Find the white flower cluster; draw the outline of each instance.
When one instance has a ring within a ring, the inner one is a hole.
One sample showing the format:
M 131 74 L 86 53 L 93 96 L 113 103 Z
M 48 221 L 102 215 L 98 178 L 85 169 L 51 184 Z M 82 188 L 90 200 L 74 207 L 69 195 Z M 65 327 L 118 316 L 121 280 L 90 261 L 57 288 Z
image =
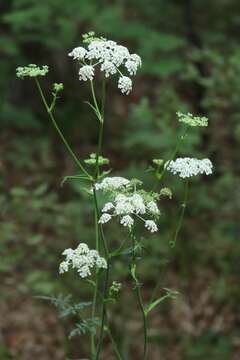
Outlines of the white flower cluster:
M 197 126 L 202 127 L 207 127 L 208 125 L 208 118 L 206 117 L 194 116 L 190 113 L 185 114 L 178 112 L 177 111 L 178 121 L 181 122 L 182 122 L 190 126 L 195 127 Z
M 118 45 L 116 42 L 102 38 L 92 38 L 86 49 L 83 47 L 75 47 L 68 55 L 75 60 L 79 60 L 82 65 L 79 71 L 79 79 L 84 81 L 93 80 L 96 66 L 100 64 L 100 69 L 104 74 L 106 78 L 119 72 L 120 76 L 118 82 L 118 87 L 123 94 L 129 94 L 132 89 L 132 80 L 128 76 L 124 76 L 119 67 L 125 68 L 131 76 L 136 75 L 137 70 L 142 64 L 140 56 L 136 54 L 130 54 L 128 49 L 122 45 Z
M 79 71 L 79 80 L 87 81 L 88 80 L 93 80 L 94 76 L 94 67 L 89 65 L 84 65 L 86 66 L 81 67 Z
M 156 202 L 152 199 L 147 199 L 140 193 L 134 192 L 130 192 L 128 187 L 128 192 L 126 193 L 118 191 L 115 195 L 112 202 L 107 202 L 102 209 L 102 214 L 99 220 L 99 223 L 104 224 L 110 221 L 114 217 L 120 217 L 120 224 L 125 227 L 129 227 L 133 226 L 135 217 L 139 218 L 144 222 L 147 229 L 152 232 L 156 232 L 158 228 L 156 224 L 153 220 L 146 219 L 142 216 L 147 215 L 155 218 L 159 216 L 160 212 Z M 116 178 L 105 178 L 105 183 L 108 184 L 109 180 L 107 179 L 111 179 L 110 183 L 112 185 L 105 187 L 107 186 L 99 187 L 103 190 L 112 191 L 117 189 L 124 190 L 123 188 L 125 185 L 125 191 L 130 183 L 126 178 L 124 183 L 116 181 L 120 186 L 113 188 L 112 183 L 116 183 L 112 180 Z
M 46 65 L 42 66 L 42 68 L 38 66 L 35 64 L 29 64 L 28 66 L 22 67 L 18 67 L 16 70 L 16 76 L 22 79 L 25 77 L 30 77 L 45 76 L 48 72 L 48 66 Z
M 61 262 L 59 268 L 59 272 L 60 274 L 64 273 L 68 271 L 70 266 L 73 268 L 76 268 L 79 274 L 83 278 L 87 278 L 85 277 L 91 276 L 91 270 L 94 266 L 98 268 L 107 268 L 107 264 L 105 259 L 99 255 L 98 251 L 94 250 L 90 250 L 86 243 L 80 243 L 76 249 L 74 250 L 70 248 L 65 250 L 62 254 L 66 257 L 65 261 Z
M 199 174 L 204 174 L 208 175 L 212 174 L 212 170 L 213 166 L 211 161 L 208 159 L 203 159 L 201 160 L 193 158 L 185 157 L 187 158 L 178 158 L 174 161 L 168 161 L 165 165 L 166 169 L 175 175 L 177 174 L 182 178 L 188 178 L 192 176 L 195 176 Z
M 96 191 L 97 190 L 109 191 L 118 190 L 127 186 L 130 185 L 130 181 L 127 179 L 123 177 L 105 177 L 101 183 L 99 183 L 95 184 Z

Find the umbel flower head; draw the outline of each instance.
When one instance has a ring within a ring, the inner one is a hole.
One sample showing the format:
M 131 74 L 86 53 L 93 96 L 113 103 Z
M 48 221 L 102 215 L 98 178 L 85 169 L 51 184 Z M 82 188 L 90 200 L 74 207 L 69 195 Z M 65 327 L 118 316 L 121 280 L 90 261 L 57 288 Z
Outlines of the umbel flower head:
M 48 72 L 48 66 L 46 65 L 41 66 L 43 67 L 38 66 L 35 64 L 29 64 L 28 66 L 22 67 L 18 67 L 16 70 L 16 76 L 22 79 L 25 77 L 32 77 L 45 76 Z
M 160 215 L 160 211 L 156 202 L 158 195 L 154 193 L 148 193 L 143 190 L 136 190 L 136 181 L 132 182 L 130 180 L 120 177 L 110 177 L 104 179 L 102 182 L 95 185 L 96 190 L 101 190 L 110 193 L 111 201 L 105 204 L 102 209 L 102 215 L 99 220 L 99 223 L 104 224 L 108 222 L 115 217 L 119 218 L 120 224 L 130 229 L 134 224 L 136 219 L 139 219 L 144 222 L 145 226 L 149 231 L 154 232 L 158 231 L 157 224 L 151 218 L 157 219 Z
M 70 248 L 67 249 L 62 253 L 65 257 L 65 261 L 61 262 L 59 268 L 59 273 L 61 274 L 67 272 L 69 269 L 69 267 L 76 268 L 78 273 L 79 273 L 80 277 L 85 278 L 91 275 L 91 269 L 95 267 L 98 268 L 107 268 L 107 264 L 105 259 L 99 255 L 98 251 L 94 250 L 90 250 L 86 243 L 80 243 L 76 249 L 74 250 Z
M 101 190 L 109 192 L 110 191 L 117 190 L 127 187 L 131 185 L 130 180 L 127 179 L 123 177 L 107 177 L 103 179 L 101 183 L 99 183 L 95 184 L 96 191 L 97 190 Z
M 166 169 L 175 175 L 179 175 L 179 177 L 183 178 L 187 178 L 198 175 L 199 174 L 204 174 L 208 175 L 212 174 L 212 170 L 213 166 L 212 163 L 209 159 L 203 159 L 201 160 L 193 158 L 186 157 L 184 158 L 178 158 L 174 161 L 168 161 L 165 165 Z
M 125 46 L 119 45 L 114 41 L 103 38 L 97 38 L 92 31 L 91 33 L 84 35 L 84 42 L 87 44 L 85 48 L 80 46 L 73 49 L 68 55 L 74 59 L 79 61 L 81 65 L 79 72 L 79 79 L 85 81 L 94 79 L 95 73 L 95 69 L 98 65 L 100 70 L 104 75 L 107 78 L 118 73 L 119 74 L 118 87 L 123 94 L 129 94 L 132 89 L 132 79 L 124 73 L 124 69 L 129 75 L 134 76 L 141 65 L 142 64 L 140 56 L 136 54 L 130 54 L 129 50 Z

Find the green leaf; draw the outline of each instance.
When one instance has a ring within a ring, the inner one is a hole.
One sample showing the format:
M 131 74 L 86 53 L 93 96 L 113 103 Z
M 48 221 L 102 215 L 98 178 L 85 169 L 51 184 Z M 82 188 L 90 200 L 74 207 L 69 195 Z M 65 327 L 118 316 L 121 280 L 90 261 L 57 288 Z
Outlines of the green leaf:
M 147 314 L 163 301 L 167 298 L 170 297 L 169 294 L 167 294 L 157 299 L 151 303 L 146 307 L 144 311 L 146 316 L 147 315 L 149 315 Z
M 90 181 L 90 179 L 85 175 L 74 175 L 72 176 L 65 176 L 61 182 L 61 186 L 63 186 L 66 181 L 71 180 L 77 180 Z

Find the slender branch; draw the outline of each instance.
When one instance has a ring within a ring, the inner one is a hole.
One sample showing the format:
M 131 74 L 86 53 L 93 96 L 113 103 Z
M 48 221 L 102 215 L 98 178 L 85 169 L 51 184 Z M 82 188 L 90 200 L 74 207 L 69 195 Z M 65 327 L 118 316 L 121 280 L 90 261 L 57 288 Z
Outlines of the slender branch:
M 109 252 L 107 242 L 105 238 L 102 226 L 103 225 L 98 223 L 99 232 L 101 237 L 102 242 L 105 254 L 105 255 L 108 259 L 109 255 Z M 99 220 L 100 216 L 100 212 L 98 202 L 96 191 L 95 187 L 93 187 L 93 191 L 94 203 L 97 215 L 97 220 Z
M 142 286 L 138 283 L 136 283 L 136 289 L 137 301 L 138 299 L 139 306 L 141 310 L 143 320 L 144 336 L 144 350 L 143 359 L 146 360 L 147 358 L 148 347 L 147 340 L 147 317 L 145 313 L 144 308 L 142 296 L 140 290 L 140 286 Z
M 97 300 L 98 286 L 99 279 L 98 278 L 98 271 L 96 268 L 96 279 L 93 296 L 92 307 L 92 311 L 91 315 L 93 320 L 95 317 Z M 99 251 L 99 236 L 98 217 L 96 207 L 94 211 L 95 215 L 95 225 L 96 243 L 96 250 Z M 91 345 L 91 352 L 92 360 L 96 359 L 95 358 L 96 353 L 95 338 L 96 337 L 94 332 L 92 332 L 91 335 L 90 339 Z
M 174 150 L 168 161 L 173 161 L 178 152 L 182 143 L 186 136 L 188 131 L 189 127 L 190 126 L 186 125 L 181 136 L 180 137 Z M 168 167 L 164 166 L 162 171 L 159 175 L 153 187 L 153 190 L 155 190 L 158 184 L 163 177 Z M 158 171 L 159 169 L 159 165 L 157 169 Z
M 108 259 L 107 262 L 107 266 L 104 284 L 103 301 L 102 311 L 101 320 L 100 333 L 99 337 L 99 341 L 97 349 L 96 358 L 94 359 L 98 360 L 99 358 L 100 353 L 102 349 L 103 340 L 105 321 L 106 323 L 107 311 L 106 302 L 108 286 L 109 275 L 110 263 L 110 259 Z
M 136 275 L 136 258 L 135 247 L 136 243 L 135 238 L 131 230 L 130 232 L 130 236 L 132 240 L 132 253 L 131 268 L 132 266 L 131 273 L 132 277 L 135 284 L 135 292 L 140 309 L 142 316 L 143 321 L 144 339 L 144 341 L 143 360 L 147 359 L 148 348 L 148 344 L 147 323 L 147 316 L 145 312 L 144 307 L 143 301 L 140 289 L 141 285 Z
M 91 179 L 91 176 L 90 175 L 83 166 L 71 148 L 63 134 L 58 125 L 48 104 L 42 90 L 39 82 L 37 78 L 35 78 L 36 84 L 40 94 L 42 101 L 47 112 L 56 130 L 64 144 L 68 151 L 71 156 L 76 164 L 85 175 L 90 179 Z
M 90 87 L 93 100 L 93 101 L 95 108 L 96 113 L 100 122 L 103 121 L 101 112 L 99 108 L 99 105 L 98 105 L 96 97 L 94 87 L 92 79 L 90 82 Z
M 106 301 L 108 287 L 109 269 L 110 260 L 107 242 L 106 241 L 101 224 L 99 224 L 100 213 L 95 185 L 93 183 L 93 194 L 95 210 L 95 225 L 98 235 L 96 238 L 96 248 L 99 252 L 99 235 L 100 235 L 104 249 L 105 255 L 107 259 L 107 267 L 104 285 L 103 301 L 100 332 L 98 345 L 97 348 L 97 355 L 95 348 L 95 334 L 91 338 L 91 352 L 94 359 L 98 359 L 102 348 L 104 329 L 107 314 Z M 91 91 L 95 108 L 95 113 L 97 114 L 99 121 L 99 126 L 98 145 L 96 157 L 95 174 L 95 181 L 97 181 L 99 176 L 99 157 L 101 153 L 103 139 L 104 117 L 105 90 L 105 81 L 104 79 L 102 91 L 102 95 L 101 112 L 100 112 L 98 103 L 97 102 L 93 82 L 90 82 Z M 92 317 L 96 316 L 95 315 L 96 309 L 96 303 L 98 288 L 98 273 L 95 274 L 97 279 L 93 297 Z M 117 349 L 116 343 L 114 341 L 114 349 Z
M 182 205 L 181 203 L 181 208 L 180 215 L 176 228 L 174 236 L 174 238 L 171 242 L 170 240 L 170 245 L 172 248 L 175 247 L 176 242 L 180 231 L 182 226 L 183 221 L 186 208 L 187 204 L 189 189 L 189 181 L 187 180 L 185 181 L 184 192 L 184 197 Z
M 114 339 L 110 329 L 108 325 L 108 328 L 107 329 L 109 337 L 112 343 L 114 351 L 118 360 L 122 360 L 122 358 L 117 346 L 117 345 Z

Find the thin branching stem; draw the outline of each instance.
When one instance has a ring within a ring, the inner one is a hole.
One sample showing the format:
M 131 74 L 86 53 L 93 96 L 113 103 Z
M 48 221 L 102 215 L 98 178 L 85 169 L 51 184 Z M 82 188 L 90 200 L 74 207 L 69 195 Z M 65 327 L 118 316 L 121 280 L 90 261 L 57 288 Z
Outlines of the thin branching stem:
M 132 253 L 131 266 L 130 264 L 131 270 L 131 275 L 133 279 L 134 283 L 134 289 L 135 293 L 139 306 L 142 316 L 143 321 L 144 341 L 143 360 L 147 360 L 148 348 L 148 338 L 147 319 L 147 315 L 145 312 L 143 300 L 140 288 L 141 288 L 141 284 L 138 279 L 136 273 L 136 251 L 135 253 L 136 246 L 136 242 L 135 237 L 132 231 L 130 231 L 130 235 L 132 242 Z
M 186 125 L 184 128 L 183 132 L 179 138 L 175 148 L 168 161 L 168 162 L 173 161 L 179 150 L 181 145 L 185 138 L 189 129 L 189 125 Z M 153 189 L 153 190 L 157 190 L 156 189 L 159 183 L 162 179 L 165 174 L 167 168 L 168 167 L 164 166 L 162 171 L 159 175 L 158 172 L 160 167 L 159 165 L 156 171 L 157 173 L 157 178 L 154 184 Z
M 102 349 L 103 344 L 104 332 L 104 328 L 106 323 L 107 313 L 107 304 L 106 304 L 108 289 L 109 274 L 110 268 L 110 258 L 108 258 L 107 261 L 107 267 L 105 275 L 104 286 L 103 297 L 103 301 L 101 317 L 101 321 L 100 330 L 99 339 L 96 356 L 96 360 L 98 360 Z
M 178 220 L 175 232 L 174 237 L 172 241 L 170 241 L 170 244 L 172 248 L 175 247 L 178 236 L 182 226 L 185 212 L 187 204 L 188 197 L 189 191 L 189 179 L 185 180 L 184 191 L 184 196 L 183 201 L 181 205 L 180 215 Z
M 75 163 L 82 172 L 86 175 L 88 179 L 92 179 L 90 175 L 83 166 L 71 148 L 63 134 L 58 125 L 52 112 L 52 110 L 49 106 L 44 95 L 40 84 L 37 78 L 35 78 L 36 84 L 40 94 L 42 101 L 47 112 L 58 134 L 63 142 L 69 153 L 73 159 Z

